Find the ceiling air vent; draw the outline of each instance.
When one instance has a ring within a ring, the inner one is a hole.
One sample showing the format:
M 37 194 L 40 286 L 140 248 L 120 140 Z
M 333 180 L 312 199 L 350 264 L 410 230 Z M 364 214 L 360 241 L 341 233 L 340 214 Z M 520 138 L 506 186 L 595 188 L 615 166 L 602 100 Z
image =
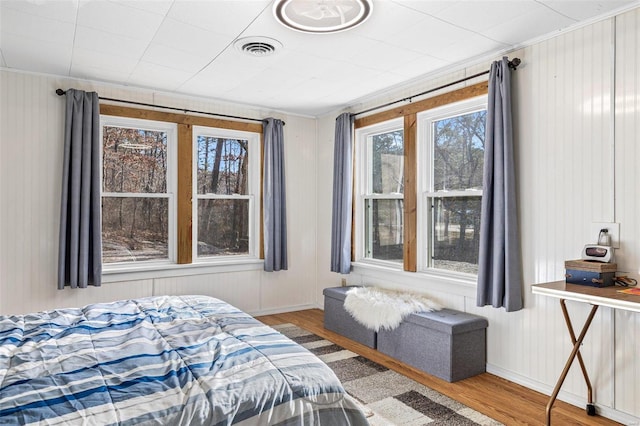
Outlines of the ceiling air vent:
M 265 37 L 246 37 L 237 40 L 233 43 L 236 49 L 246 54 L 257 57 L 265 57 L 273 54 L 282 47 L 282 44 L 277 40 Z

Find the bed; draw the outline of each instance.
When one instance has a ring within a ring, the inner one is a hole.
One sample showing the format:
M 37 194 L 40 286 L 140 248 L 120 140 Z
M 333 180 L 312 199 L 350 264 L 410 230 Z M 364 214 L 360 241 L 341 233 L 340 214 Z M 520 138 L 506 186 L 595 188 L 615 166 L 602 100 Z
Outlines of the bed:
M 165 296 L 88 305 L 80 309 L 63 309 L 18 316 L 0 316 L 0 424 L 40 424 L 127 425 L 134 424 L 177 425 L 368 425 L 367 421 L 356 402 L 347 395 L 333 371 L 314 355 L 278 332 L 224 301 L 204 296 Z

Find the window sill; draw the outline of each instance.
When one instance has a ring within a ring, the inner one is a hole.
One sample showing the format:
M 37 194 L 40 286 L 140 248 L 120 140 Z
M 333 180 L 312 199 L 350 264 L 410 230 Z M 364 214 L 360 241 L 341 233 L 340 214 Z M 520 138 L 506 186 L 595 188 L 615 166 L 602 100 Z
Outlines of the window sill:
M 103 267 L 102 278 L 102 283 L 107 283 L 148 279 L 178 277 L 217 273 L 230 272 L 237 272 L 263 269 L 264 262 L 262 259 L 248 258 L 238 259 L 221 260 L 214 262 L 198 262 L 190 264 L 161 263 L 138 265 L 123 265 Z
M 391 283 L 410 287 L 419 291 L 434 291 L 474 298 L 476 297 L 477 281 L 477 277 L 470 275 L 442 272 L 433 270 L 414 272 L 409 272 L 396 268 L 363 262 L 352 262 L 352 272 L 362 277 L 362 284 L 373 284 L 371 285 Z

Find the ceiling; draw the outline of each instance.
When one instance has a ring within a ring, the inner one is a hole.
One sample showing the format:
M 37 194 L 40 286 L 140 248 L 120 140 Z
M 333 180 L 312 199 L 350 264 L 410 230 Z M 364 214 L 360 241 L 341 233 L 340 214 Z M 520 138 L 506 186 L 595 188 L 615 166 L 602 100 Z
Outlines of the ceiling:
M 373 14 L 363 25 L 349 31 L 333 34 L 305 34 L 286 28 L 274 19 L 272 0 L 0 0 L 0 67 L 114 83 L 221 100 L 299 114 L 315 116 L 352 104 L 374 93 L 480 58 L 504 53 L 538 38 L 640 5 L 639 0 L 443 0 L 373 0 Z M 251 56 L 233 47 L 235 39 L 262 35 L 277 40 L 283 45 L 274 55 L 263 57 Z

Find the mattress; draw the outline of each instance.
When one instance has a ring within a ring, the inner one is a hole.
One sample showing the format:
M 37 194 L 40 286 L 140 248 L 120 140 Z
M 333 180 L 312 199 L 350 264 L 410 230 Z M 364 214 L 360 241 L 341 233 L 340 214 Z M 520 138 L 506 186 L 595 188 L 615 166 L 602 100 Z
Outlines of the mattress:
M 347 395 L 334 372 L 314 355 L 278 332 L 224 301 L 204 296 L 164 296 L 89 305 L 80 309 L 64 309 L 17 316 L 0 316 L 0 424 L 161 425 L 368 425 L 367 421 L 354 400 Z

